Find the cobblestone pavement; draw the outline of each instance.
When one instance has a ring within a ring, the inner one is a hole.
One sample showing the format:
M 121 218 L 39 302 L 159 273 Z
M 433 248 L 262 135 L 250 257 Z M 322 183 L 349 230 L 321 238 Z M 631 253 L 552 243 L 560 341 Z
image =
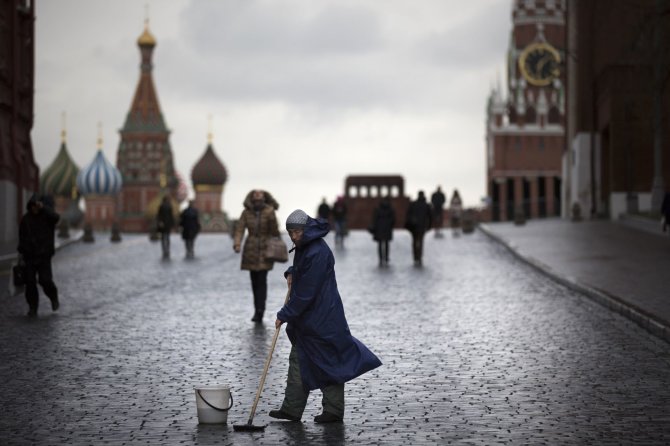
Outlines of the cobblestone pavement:
M 172 261 L 160 261 L 160 247 L 143 236 L 127 236 L 117 245 L 100 236 L 95 244 L 76 243 L 59 251 L 53 265 L 61 295 L 62 309 L 54 315 L 42 295 L 39 319 L 28 321 L 23 297 L 4 297 L 0 310 L 0 394 L 2 399 L 1 444 L 234 444 L 238 445 L 301 444 L 661 444 L 670 442 L 670 346 L 630 322 L 536 272 L 481 233 L 460 237 L 426 238 L 425 267 L 416 269 L 411 262 L 409 235 L 396 231 L 389 268 L 376 267 L 376 247 L 367 233 L 354 231 L 347 239 L 345 250 L 336 250 L 336 271 L 351 330 L 378 355 L 385 365 L 347 384 L 344 425 L 317 425 L 311 418 L 320 412 L 320 395 L 311 396 L 301 424 L 271 420 L 266 413 L 281 404 L 287 368 L 289 340 L 281 333 L 254 423 L 268 425 L 263 433 L 234 433 L 232 423 L 245 424 L 274 331 L 272 311 L 260 327 L 248 321 L 253 313 L 248 273 L 239 271 L 239 260 L 227 235 L 203 235 L 196 242 L 196 261 L 184 261 L 181 240 L 174 235 Z M 235 400 L 226 426 L 198 425 L 193 387 L 206 384 L 230 384 Z M 285 298 L 284 265 L 277 265 L 269 276 L 269 309 L 278 309 Z
M 634 319 L 644 326 L 649 325 L 644 319 L 650 319 L 665 329 L 651 329 L 661 337 L 670 340 L 670 305 L 667 276 L 658 272 L 670 270 L 670 237 L 660 231 L 660 225 L 654 227 L 658 232 L 654 234 L 608 220 L 595 220 L 576 223 L 563 219 L 553 218 L 549 219 L 530 220 L 524 226 L 517 226 L 512 223 L 490 223 L 483 225 L 483 230 L 491 234 L 521 256 L 536 265 L 542 270 L 566 280 L 568 284 L 575 284 L 579 288 L 603 292 L 622 305 L 624 314 L 630 315 L 631 309 L 640 315 Z

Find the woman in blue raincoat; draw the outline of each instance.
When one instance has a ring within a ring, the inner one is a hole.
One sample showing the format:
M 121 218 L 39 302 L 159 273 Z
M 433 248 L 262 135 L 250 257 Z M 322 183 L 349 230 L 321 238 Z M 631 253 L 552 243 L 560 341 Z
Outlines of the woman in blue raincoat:
M 290 299 L 277 314 L 276 327 L 286 322 L 288 336 L 292 344 L 285 395 L 281 409 L 268 412 L 271 417 L 296 421 L 300 421 L 310 390 L 321 389 L 323 394 L 323 413 L 314 418 L 316 423 L 342 422 L 344 413 L 344 383 L 353 379 L 381 365 L 380 361 L 366 346 L 351 335 L 346 319 L 342 302 L 337 287 L 334 266 L 334 255 L 323 238 L 329 231 L 328 221 L 311 219 L 303 210 L 296 210 L 287 218 L 286 227 L 295 246 L 294 264 L 284 273 L 290 290 Z

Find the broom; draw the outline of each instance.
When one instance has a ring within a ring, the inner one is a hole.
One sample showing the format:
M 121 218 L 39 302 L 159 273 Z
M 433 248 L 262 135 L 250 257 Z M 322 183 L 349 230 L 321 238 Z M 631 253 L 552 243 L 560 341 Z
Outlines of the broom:
M 235 431 L 245 431 L 249 432 L 258 431 L 263 431 L 266 426 L 264 425 L 253 425 L 253 420 L 263 387 L 278 337 L 282 325 L 276 328 L 269 353 L 265 363 L 264 369 L 261 378 L 253 405 L 251 409 L 250 415 L 247 423 L 240 425 L 233 425 Z M 290 295 L 290 288 L 289 286 L 284 304 L 288 303 Z

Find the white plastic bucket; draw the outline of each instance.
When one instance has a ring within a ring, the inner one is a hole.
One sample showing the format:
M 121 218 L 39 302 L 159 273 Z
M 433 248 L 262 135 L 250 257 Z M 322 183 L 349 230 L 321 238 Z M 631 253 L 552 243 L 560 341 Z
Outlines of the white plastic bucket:
M 233 398 L 229 387 L 225 386 L 207 386 L 205 387 L 196 387 L 195 390 L 198 419 L 200 424 L 223 424 L 227 423 L 228 410 L 233 406 Z

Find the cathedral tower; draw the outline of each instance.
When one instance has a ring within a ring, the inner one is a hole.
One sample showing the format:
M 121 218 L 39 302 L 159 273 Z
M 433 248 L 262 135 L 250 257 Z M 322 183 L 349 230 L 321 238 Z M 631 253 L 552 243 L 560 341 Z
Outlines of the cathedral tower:
M 120 218 L 122 230 L 132 232 L 144 232 L 149 230 L 154 216 L 150 215 L 148 204 L 160 194 L 175 195 L 178 182 L 175 175 L 172 152 L 169 140 L 169 131 L 163 118 L 152 76 L 152 55 L 157 42 L 149 30 L 147 20 L 144 31 L 137 41 L 141 54 L 140 77 L 131 106 L 120 134 L 121 138 L 117 155 L 117 165 L 123 177 L 123 187 L 120 197 Z

